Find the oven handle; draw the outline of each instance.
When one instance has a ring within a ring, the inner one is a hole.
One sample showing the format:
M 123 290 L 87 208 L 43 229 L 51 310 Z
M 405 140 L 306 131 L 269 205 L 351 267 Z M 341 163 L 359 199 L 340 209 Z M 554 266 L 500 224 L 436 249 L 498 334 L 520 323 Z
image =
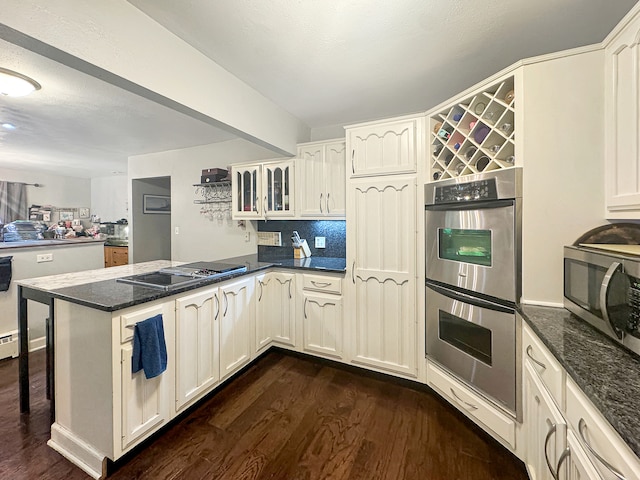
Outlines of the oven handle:
M 607 295 L 609 291 L 609 287 L 611 280 L 617 271 L 622 271 L 622 265 L 618 262 L 613 262 L 608 269 L 603 279 L 600 291 L 600 303 L 602 315 L 605 322 L 615 336 L 618 340 L 623 340 L 623 334 L 619 329 L 615 327 L 610 318 L 607 308 Z
M 428 288 L 449 298 L 455 300 L 482 308 L 488 309 L 504 313 L 514 313 L 514 309 L 506 306 L 491 302 L 487 300 L 463 293 L 432 282 L 428 280 L 425 283 Z
M 430 211 L 454 211 L 495 209 L 498 208 L 511 207 L 515 204 L 515 200 L 511 199 L 505 200 L 481 201 L 470 201 L 466 202 L 431 205 L 431 204 L 425 206 L 425 210 Z

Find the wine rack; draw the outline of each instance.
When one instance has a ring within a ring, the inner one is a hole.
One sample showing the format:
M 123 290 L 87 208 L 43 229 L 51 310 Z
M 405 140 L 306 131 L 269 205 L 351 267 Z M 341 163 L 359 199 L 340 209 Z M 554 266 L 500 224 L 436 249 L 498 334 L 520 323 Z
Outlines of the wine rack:
M 515 94 L 513 77 L 509 77 L 469 97 L 430 117 L 430 172 L 431 180 L 439 180 L 493 170 L 512 167 L 515 163 Z

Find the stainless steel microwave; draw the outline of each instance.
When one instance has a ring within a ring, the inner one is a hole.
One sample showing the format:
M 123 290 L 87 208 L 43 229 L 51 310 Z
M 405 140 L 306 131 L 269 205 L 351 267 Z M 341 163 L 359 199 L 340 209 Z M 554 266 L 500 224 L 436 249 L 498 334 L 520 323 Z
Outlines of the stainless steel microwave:
M 564 304 L 565 308 L 640 356 L 640 257 L 604 251 L 586 247 L 566 246 L 564 250 Z

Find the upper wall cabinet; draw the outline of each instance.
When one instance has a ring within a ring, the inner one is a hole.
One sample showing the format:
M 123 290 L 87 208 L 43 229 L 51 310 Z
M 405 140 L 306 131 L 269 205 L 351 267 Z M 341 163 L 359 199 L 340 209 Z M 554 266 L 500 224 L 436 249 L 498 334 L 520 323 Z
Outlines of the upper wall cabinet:
M 232 165 L 232 219 L 251 219 L 256 220 L 281 217 L 292 217 L 294 213 L 294 161 L 290 159 L 254 164 Z
M 355 127 L 347 127 L 347 139 L 349 147 L 347 162 L 350 178 L 359 177 L 416 172 L 416 163 L 418 119 L 414 118 L 407 118 L 394 121 L 384 121 L 379 124 L 373 123 Z
M 328 217 L 345 218 L 345 192 L 346 188 L 345 159 L 345 140 L 334 140 L 334 141 L 309 143 L 298 145 L 298 151 L 297 212 L 296 216 L 307 219 L 311 218 L 322 219 Z
M 636 7 L 622 20 L 607 42 L 605 49 L 605 93 L 605 150 L 606 212 L 607 218 L 618 219 L 640 219 L 640 150 L 639 146 L 640 136 L 640 72 L 638 65 L 640 58 L 640 8 Z

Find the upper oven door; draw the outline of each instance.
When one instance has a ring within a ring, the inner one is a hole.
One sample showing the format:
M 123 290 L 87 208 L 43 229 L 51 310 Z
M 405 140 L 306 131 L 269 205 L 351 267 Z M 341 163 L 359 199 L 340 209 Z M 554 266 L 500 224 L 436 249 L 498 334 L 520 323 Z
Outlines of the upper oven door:
M 516 208 L 514 200 L 497 200 L 488 202 L 477 202 L 462 204 L 430 205 L 426 207 L 426 278 L 472 291 L 516 303 L 516 254 L 515 250 L 516 232 Z

